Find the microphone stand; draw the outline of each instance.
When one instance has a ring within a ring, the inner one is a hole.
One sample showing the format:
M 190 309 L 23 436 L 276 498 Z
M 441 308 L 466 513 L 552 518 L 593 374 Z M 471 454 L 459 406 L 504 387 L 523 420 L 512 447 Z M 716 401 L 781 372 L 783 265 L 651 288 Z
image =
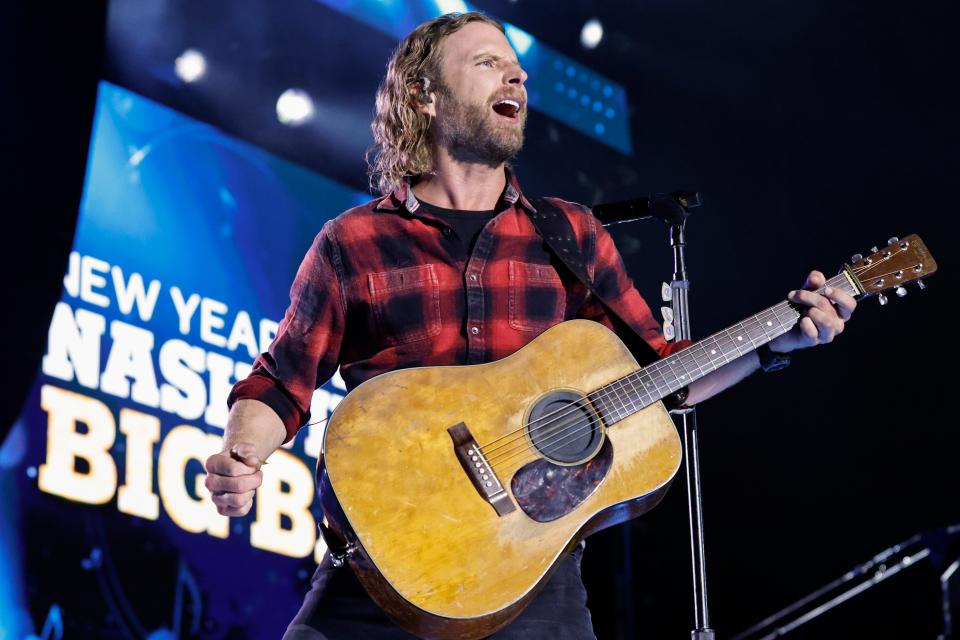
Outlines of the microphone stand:
M 691 209 L 702 204 L 698 192 L 675 192 L 670 194 L 655 194 L 647 198 L 595 207 L 594 212 L 604 226 L 630 220 L 656 218 L 670 226 L 670 243 L 674 256 L 673 279 L 668 289 L 664 287 L 664 301 L 672 301 L 673 325 L 676 340 L 692 339 L 688 293 L 690 284 L 685 257 L 685 225 Z M 692 640 L 715 640 L 715 631 L 710 628 L 707 596 L 701 488 L 699 461 L 698 432 L 695 407 L 675 411 L 674 421 L 679 423 L 684 435 L 685 460 L 691 545 L 694 617 L 695 628 L 690 632 Z M 665 332 L 669 339 L 670 321 L 665 318 Z
M 782 637 L 897 574 L 926 560 L 939 575 L 941 595 L 942 633 L 937 636 L 938 640 L 949 640 L 955 637 L 953 630 L 953 610 L 956 606 L 957 587 L 950 582 L 960 569 L 960 524 L 918 533 L 876 555 L 868 561 L 854 567 L 846 573 L 735 636 L 731 640 L 771 640 Z

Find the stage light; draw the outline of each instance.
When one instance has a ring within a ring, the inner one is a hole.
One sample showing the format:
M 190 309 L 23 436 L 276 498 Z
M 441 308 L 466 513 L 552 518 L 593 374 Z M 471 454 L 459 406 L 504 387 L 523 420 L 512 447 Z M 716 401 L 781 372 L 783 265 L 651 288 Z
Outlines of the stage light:
M 305 92 L 299 89 L 288 89 L 281 95 L 277 101 L 276 108 L 278 120 L 283 124 L 290 126 L 295 126 L 303 124 L 312 118 L 314 114 L 314 105 L 309 95 Z
M 523 57 L 531 47 L 535 40 L 532 35 L 508 23 L 504 25 L 506 35 L 511 44 L 517 52 L 518 57 Z
M 204 56 L 199 51 L 192 49 L 188 49 L 175 59 L 175 70 L 178 77 L 186 83 L 192 83 L 202 78 L 206 71 L 206 61 Z
M 440 14 L 455 13 L 465 13 L 471 10 L 470 9 L 463 0 L 436 0 L 436 5 Z
M 584 48 L 589 49 L 593 49 L 599 44 L 603 37 L 603 27 L 598 19 L 594 18 L 587 21 L 584 25 L 581 32 L 581 43 Z

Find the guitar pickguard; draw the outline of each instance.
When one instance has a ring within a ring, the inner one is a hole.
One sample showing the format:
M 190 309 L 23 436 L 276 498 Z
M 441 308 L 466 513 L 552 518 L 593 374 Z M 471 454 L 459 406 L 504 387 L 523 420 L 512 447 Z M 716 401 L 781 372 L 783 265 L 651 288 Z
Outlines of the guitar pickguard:
M 613 460 L 613 447 L 607 438 L 595 456 L 583 464 L 572 466 L 558 465 L 543 459 L 529 463 L 518 470 L 511 481 L 511 489 L 520 508 L 532 519 L 538 522 L 551 522 L 569 513 L 593 493 L 609 471 Z

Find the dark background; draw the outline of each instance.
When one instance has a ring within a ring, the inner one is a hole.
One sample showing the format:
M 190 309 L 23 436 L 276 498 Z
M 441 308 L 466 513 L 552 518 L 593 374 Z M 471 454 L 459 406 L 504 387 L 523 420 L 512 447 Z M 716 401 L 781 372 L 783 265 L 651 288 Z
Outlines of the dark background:
M 955 184 L 958 172 L 955 2 L 912 3 L 809 0 L 805 2 L 549 2 L 484 0 L 476 5 L 625 86 L 630 103 L 634 154 L 629 158 L 537 113 L 531 114 L 525 149 L 515 165 L 528 194 L 553 194 L 590 204 L 679 189 L 698 189 L 705 200 L 688 225 L 694 335 L 701 338 L 777 301 L 813 267 L 832 274 L 851 254 L 913 232 L 923 237 L 941 267 L 924 290 L 882 307 L 867 300 L 832 346 L 795 355 L 793 367 L 777 374 L 759 375 L 701 407 L 700 414 L 712 624 L 727 637 L 917 531 L 960 522 L 954 395 Z M 108 11 L 102 2 L 41 10 L 24 2 L 5 6 L 0 35 L 6 79 L 0 106 L 6 141 L 0 153 L 8 255 L 20 269 L 8 280 L 18 323 L 4 334 L 19 337 L 9 351 L 2 429 L 19 412 L 18 382 L 28 385 L 40 354 L 75 223 L 97 78 L 106 78 L 359 189 L 366 185 L 362 158 L 374 91 L 394 41 L 381 33 L 307 0 L 261 3 L 114 0 Z M 661 507 L 628 526 L 634 554 L 633 603 L 618 601 L 615 578 L 622 563 L 623 528 L 612 529 L 589 540 L 584 565 L 598 637 L 684 637 L 692 624 L 685 491 L 681 473 Z M 935 637 L 938 621 L 934 568 L 916 567 L 824 618 L 808 637 Z M 665 228 L 645 221 L 612 230 L 637 284 L 654 308 L 672 267 Z M 291 85 L 325 97 L 318 124 L 308 130 L 281 127 L 273 114 L 275 96 Z M 209 52 L 213 69 L 202 89 L 178 84 L 169 64 L 188 45 Z M 601 19 L 606 33 L 598 49 L 586 51 L 579 45 L 580 28 L 591 16 Z

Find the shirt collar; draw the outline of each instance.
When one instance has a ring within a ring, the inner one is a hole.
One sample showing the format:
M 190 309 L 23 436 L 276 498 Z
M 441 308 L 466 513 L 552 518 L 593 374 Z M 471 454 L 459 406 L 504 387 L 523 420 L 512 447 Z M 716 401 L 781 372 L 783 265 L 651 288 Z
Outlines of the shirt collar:
M 390 211 L 395 212 L 403 208 L 411 214 L 416 213 L 420 207 L 420 203 L 415 196 L 408 180 L 405 180 L 402 185 L 389 195 L 384 197 L 376 204 L 375 211 Z M 533 214 L 537 211 L 523 193 L 516 176 L 510 167 L 506 167 L 507 184 L 503 198 L 503 202 L 513 205 L 518 203 Z M 501 204 L 500 210 L 504 209 Z

